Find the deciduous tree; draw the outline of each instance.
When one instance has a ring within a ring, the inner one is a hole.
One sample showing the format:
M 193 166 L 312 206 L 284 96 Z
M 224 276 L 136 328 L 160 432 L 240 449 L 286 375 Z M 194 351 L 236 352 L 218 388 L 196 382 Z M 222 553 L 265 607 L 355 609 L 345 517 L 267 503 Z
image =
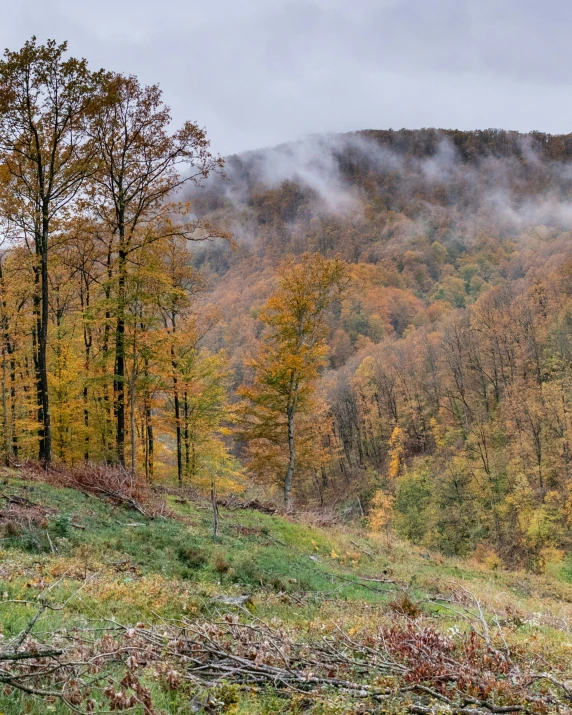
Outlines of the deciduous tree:
M 346 266 L 340 258 L 326 259 L 319 254 L 304 254 L 299 261 L 288 257 L 278 268 L 278 287 L 263 307 L 259 317 L 266 331 L 258 352 L 251 362 L 254 375 L 252 384 L 241 388 L 241 394 L 246 398 L 245 413 L 248 424 L 244 436 L 251 439 L 266 439 L 277 442 L 286 442 L 288 446 L 288 460 L 283 478 L 284 503 L 287 508 L 291 507 L 292 480 L 296 466 L 296 415 L 309 411 L 320 368 L 326 364 L 328 330 L 325 318 L 326 310 L 342 297 L 348 281 Z

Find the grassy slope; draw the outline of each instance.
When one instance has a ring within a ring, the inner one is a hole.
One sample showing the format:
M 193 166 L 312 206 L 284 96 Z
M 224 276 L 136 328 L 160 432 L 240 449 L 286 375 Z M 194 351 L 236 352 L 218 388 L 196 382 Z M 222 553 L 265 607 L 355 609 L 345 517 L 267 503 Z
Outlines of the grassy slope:
M 408 594 L 422 611 L 422 618 L 442 629 L 467 627 L 465 621 L 445 605 L 435 605 L 433 597 L 468 591 L 479 599 L 489 614 L 497 613 L 513 642 L 520 643 L 535 657 L 545 657 L 567 669 L 572 643 L 568 624 L 572 622 L 572 586 L 566 564 L 553 567 L 552 572 L 542 576 L 488 570 L 475 563 L 457 561 L 423 553 L 404 544 L 340 528 L 322 528 L 252 511 L 221 509 L 220 537 L 215 543 L 211 536 L 211 514 L 208 505 L 168 497 L 169 506 L 178 518 L 147 521 L 139 515 L 69 489 L 59 489 L 40 483 L 28 483 L 11 473 L 0 486 L 0 537 L 0 626 L 5 638 L 22 631 L 35 611 L 34 605 L 13 603 L 18 600 L 33 601 L 41 596 L 56 604 L 70 599 L 64 611 L 51 611 L 36 624 L 36 630 L 112 618 L 122 623 L 149 622 L 185 615 L 209 616 L 232 608 L 212 600 L 223 594 L 251 594 L 251 611 L 261 619 L 279 618 L 302 634 L 317 633 L 337 621 L 347 629 L 371 626 L 394 611 L 400 595 L 397 585 L 408 588 Z M 240 713 L 296 712 L 294 705 L 270 693 L 260 696 L 242 695 L 230 711 Z M 1 714 L 60 712 L 61 706 L 0 694 Z M 20 528 L 6 527 L 6 509 L 14 508 L 4 500 L 7 495 L 24 497 L 36 507 L 16 507 Z M 166 713 L 191 712 L 176 694 L 164 694 L 160 703 Z M 353 708 L 337 695 L 327 704 L 316 705 L 314 712 L 353 712 Z M 396 584 L 357 580 L 361 577 L 392 579 Z M 35 521 L 25 518 L 34 511 Z

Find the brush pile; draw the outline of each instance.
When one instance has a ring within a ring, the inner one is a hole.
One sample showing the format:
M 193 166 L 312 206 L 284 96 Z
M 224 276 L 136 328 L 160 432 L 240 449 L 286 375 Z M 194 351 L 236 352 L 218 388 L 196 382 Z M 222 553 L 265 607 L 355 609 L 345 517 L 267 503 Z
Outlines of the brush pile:
M 148 484 L 125 469 L 119 466 L 112 466 L 89 463 L 76 467 L 71 467 L 61 464 L 56 464 L 45 467 L 37 463 L 31 462 L 23 465 L 23 477 L 39 480 L 57 486 L 61 486 L 75 489 L 84 493 L 106 499 L 120 506 L 134 509 L 147 518 L 154 518 L 167 512 L 165 503 Z
M 152 627 L 141 622 L 132 627 L 111 623 L 100 629 L 69 629 L 33 637 L 32 629 L 42 610 L 50 606 L 44 603 L 26 631 L 3 645 L 0 654 L 0 684 L 50 699 L 59 698 L 76 712 L 94 712 L 100 707 L 118 712 L 138 707 L 148 715 L 161 713 L 152 702 L 149 680 L 159 681 L 165 689 L 215 693 L 224 684 L 256 690 L 269 686 L 283 690 L 284 695 L 303 693 L 313 699 L 340 690 L 369 712 L 455 713 L 466 715 L 521 712 L 540 713 L 572 713 L 572 690 L 561 673 L 533 669 L 533 662 L 508 647 L 501 633 L 498 638 L 474 629 L 448 636 L 419 621 L 396 617 L 394 624 L 360 633 L 349 633 L 336 624 L 318 640 L 302 641 L 278 622 L 266 623 L 256 619 L 245 623 L 232 613 L 210 621 L 183 619 Z

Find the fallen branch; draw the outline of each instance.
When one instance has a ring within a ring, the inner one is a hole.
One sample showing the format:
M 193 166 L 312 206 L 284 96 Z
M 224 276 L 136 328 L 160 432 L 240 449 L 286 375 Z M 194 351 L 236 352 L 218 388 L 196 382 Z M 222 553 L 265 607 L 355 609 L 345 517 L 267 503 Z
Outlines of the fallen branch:
M 398 699 L 402 710 L 423 715 L 436 715 L 444 711 L 466 715 L 545 712 L 569 713 L 572 690 L 556 672 L 531 673 L 528 659 L 513 652 L 508 659 L 497 646 L 493 632 L 488 632 L 488 640 L 473 630 L 455 639 L 419 622 L 399 616 L 390 626 L 349 634 L 337 622 L 316 640 L 303 640 L 293 631 L 255 619 L 244 623 L 235 615 L 226 614 L 217 620 L 195 620 L 184 618 L 150 627 L 141 623 L 131 627 L 113 622 L 43 634 L 41 643 L 32 636 L 37 613 L 22 634 L 0 650 L 0 682 L 30 694 L 56 696 L 78 712 L 87 704 L 95 688 L 104 688 L 99 694 L 110 711 L 143 706 L 143 713 L 154 712 L 150 692 L 142 680 L 153 676 L 173 690 L 183 687 L 214 688 L 223 681 L 247 688 L 275 687 L 299 693 L 321 694 L 323 688 L 340 690 L 350 698 L 380 702 Z M 249 597 L 221 597 L 215 601 L 221 605 L 245 605 Z M 485 617 L 479 607 L 477 619 Z

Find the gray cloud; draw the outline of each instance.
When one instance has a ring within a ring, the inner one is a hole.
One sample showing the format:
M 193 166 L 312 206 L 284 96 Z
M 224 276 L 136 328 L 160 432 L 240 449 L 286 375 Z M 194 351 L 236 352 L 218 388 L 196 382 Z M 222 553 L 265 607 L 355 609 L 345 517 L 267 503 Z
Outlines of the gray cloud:
M 69 40 L 72 52 L 86 56 L 95 65 L 137 74 L 146 82 L 160 82 L 177 121 L 190 117 L 208 128 L 215 150 L 227 153 L 293 140 L 309 133 L 373 128 L 437 126 L 462 129 L 494 127 L 568 133 L 572 114 L 571 43 L 572 5 L 564 0 L 312 0 L 211 0 L 208 4 L 197 0 L 100 0 L 96 3 L 79 0 L 30 0 L 25 4 L 3 0 L 0 43 L 15 49 L 30 35 Z

